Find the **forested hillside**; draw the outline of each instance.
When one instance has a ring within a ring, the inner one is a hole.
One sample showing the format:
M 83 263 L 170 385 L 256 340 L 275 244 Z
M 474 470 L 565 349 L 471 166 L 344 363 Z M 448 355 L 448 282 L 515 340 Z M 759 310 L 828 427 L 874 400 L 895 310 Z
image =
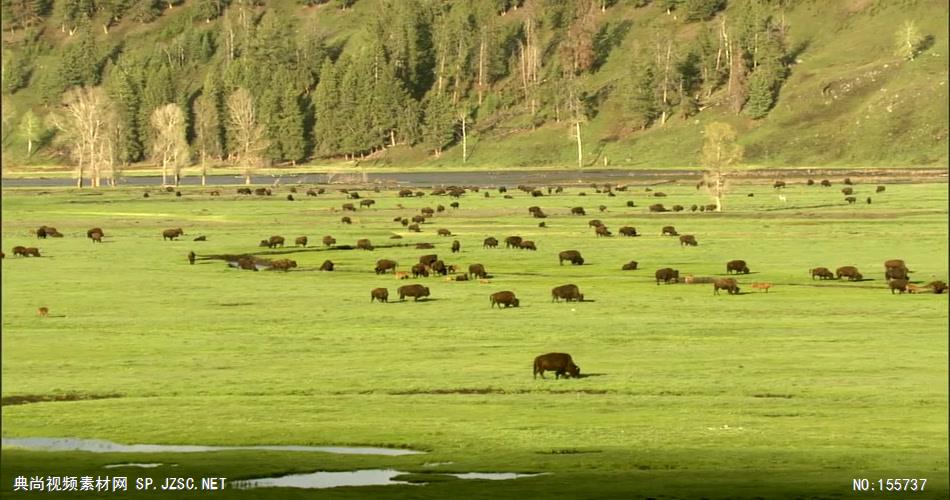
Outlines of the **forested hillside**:
M 749 165 L 947 166 L 948 159 L 948 5 L 944 0 L 310 0 L 3 0 L 3 165 L 5 170 L 52 164 L 81 168 L 105 179 L 131 167 L 161 165 L 170 172 L 222 165 L 255 166 L 359 161 L 363 165 L 470 165 L 474 168 L 532 166 L 695 166 L 705 123 L 725 120 L 738 130 Z

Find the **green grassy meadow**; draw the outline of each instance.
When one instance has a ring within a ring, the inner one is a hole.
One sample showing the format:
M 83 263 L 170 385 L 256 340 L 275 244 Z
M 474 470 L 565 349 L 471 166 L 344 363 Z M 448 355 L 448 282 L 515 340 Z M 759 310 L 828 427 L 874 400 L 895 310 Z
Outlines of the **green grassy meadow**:
M 507 481 L 447 481 L 415 486 L 192 492 L 191 498 L 385 498 L 896 497 L 894 493 L 852 491 L 853 478 L 927 478 L 926 490 L 904 497 L 945 499 L 948 494 L 948 294 L 891 295 L 883 278 L 883 260 L 902 257 L 919 283 L 948 279 L 948 186 L 944 184 L 890 184 L 878 195 L 871 183 L 854 186 L 860 204 L 847 205 L 838 189 L 789 183 L 783 204 L 769 184 L 739 184 L 725 200 L 726 213 L 648 213 L 649 204 L 705 204 L 711 200 L 690 183 L 657 186 L 669 196 L 655 199 L 638 184 L 612 198 L 577 185 L 558 195 L 533 198 L 509 186 L 512 199 L 469 192 L 413 234 L 391 219 L 455 201 L 448 197 L 397 198 L 394 191 L 357 190 L 377 203 L 356 213 L 350 226 L 339 223 L 346 197 L 333 186 L 323 196 L 286 201 L 286 186 L 270 197 L 239 197 L 230 186 L 211 198 L 207 188 L 182 188 L 183 198 L 156 191 L 146 200 L 141 190 L 4 189 L 2 199 L 2 396 L 111 395 L 116 397 L 2 406 L 3 437 L 82 437 L 126 443 L 233 445 L 382 445 L 424 450 L 427 454 L 391 457 L 240 451 L 191 454 L 124 454 L 60 453 L 2 449 L 0 494 L 11 497 L 15 476 L 124 474 L 133 477 L 212 476 L 233 480 L 311 471 L 392 468 L 413 472 L 546 472 L 550 475 Z M 376 259 L 394 259 L 404 271 L 429 252 L 461 267 L 484 263 L 492 282 L 446 282 L 441 276 L 402 281 L 372 272 Z M 669 266 L 697 276 L 723 275 L 730 259 L 746 259 L 753 273 L 738 277 L 742 294 L 714 296 L 711 285 L 655 285 L 653 270 Z M 186 261 L 190 249 L 200 256 L 243 253 L 296 259 L 299 267 L 287 273 L 239 271 L 218 260 Z M 551 351 L 570 352 L 586 377 L 563 380 L 531 378 L 532 358 Z M 865 274 L 864 282 L 812 281 L 809 268 L 855 265 Z M 538 252 L 482 247 L 484 237 L 516 235 L 537 242 Z M 271 235 L 310 237 L 310 247 L 269 250 L 256 244 Z M 550 288 L 575 282 L 588 301 L 552 303 Z M 431 300 L 399 302 L 396 287 L 419 282 L 431 289 Z M 347 245 L 368 237 L 376 250 L 324 250 L 319 241 L 326 234 Z M 488 295 L 504 289 L 516 292 L 521 308 L 490 309 Z M 697 237 L 699 247 L 682 248 L 676 238 L 659 236 L 665 224 Z M 587 259 L 584 266 L 558 265 L 557 253 L 576 248 Z M 102 469 L 105 464 L 152 461 L 167 464 L 155 469 Z M 57 227 L 65 238 L 38 240 L 28 231 L 43 224 Z M 43 258 L 12 257 L 15 245 L 39 246 Z M 587 223 L 601 219 L 615 236 L 597 239 Z M 369 291 L 389 287 L 389 304 L 369 303 Z M 95 225 L 105 230 L 105 243 L 92 244 L 84 232 Z M 549 214 L 542 229 L 526 210 L 532 204 Z M 183 227 L 181 241 L 161 241 L 162 229 Z M 628 239 L 615 234 L 626 224 L 644 235 Z M 767 294 L 750 288 L 760 280 L 775 284 Z M 326 258 L 337 264 L 333 273 L 316 270 Z M 154 492 L 129 491 L 123 498 L 155 497 Z M 568 216 L 572 206 L 584 206 L 588 216 Z M 640 262 L 637 271 L 619 270 L 630 259 Z M 461 254 L 449 254 L 452 239 L 461 241 Z M 417 242 L 434 242 L 436 250 L 417 250 Z M 456 237 L 436 237 L 437 228 L 450 229 Z M 36 316 L 40 306 L 49 307 L 49 318 Z

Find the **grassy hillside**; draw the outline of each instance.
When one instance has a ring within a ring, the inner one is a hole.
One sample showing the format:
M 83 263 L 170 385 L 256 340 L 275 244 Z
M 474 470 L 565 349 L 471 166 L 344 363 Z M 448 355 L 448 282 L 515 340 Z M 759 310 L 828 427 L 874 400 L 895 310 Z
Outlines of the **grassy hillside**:
M 639 8 L 629 1 L 614 2 L 596 18 L 597 27 L 612 35 L 598 69 L 580 75 L 579 86 L 590 96 L 596 96 L 590 119 L 582 125 L 585 166 L 678 167 L 697 165 L 704 124 L 724 120 L 734 125 L 746 150 L 745 162 L 752 166 L 883 166 L 947 167 L 950 129 L 948 110 L 948 5 L 941 0 L 852 0 L 836 2 L 801 0 L 772 7 L 772 15 L 787 27 L 787 46 L 794 59 L 771 112 L 757 121 L 729 109 L 724 88 L 701 100 L 699 113 L 684 119 L 678 116 L 640 131 L 626 124 L 619 89 L 633 59 L 645 57 L 657 32 L 673 32 L 681 52 L 698 36 L 701 23 L 689 23 L 651 3 Z M 469 157 L 466 164 L 474 168 L 497 168 L 577 165 L 576 148 L 567 121 L 556 122 L 550 105 L 542 106 L 543 123 L 534 123 L 519 95 L 519 77 L 510 68 L 509 75 L 493 84 L 489 92 L 497 96 L 496 104 L 479 108 L 469 128 Z M 6 171 L 69 163 L 58 137 L 28 156 L 23 117 L 28 109 L 42 120 L 57 103 L 42 90 L 66 47 L 75 41 L 60 29 L 58 6 L 33 32 L 37 42 L 24 46 L 25 30 L 4 30 L 4 74 L 7 79 L 10 60 L 29 58 L 33 67 L 25 87 L 3 95 L 3 167 Z M 301 39 L 317 32 L 331 55 L 354 53 L 366 45 L 365 28 L 381 9 L 382 0 L 360 0 L 344 11 L 331 3 L 306 8 L 289 1 L 273 1 L 256 12 L 268 9 L 282 12 L 297 23 L 287 28 L 291 39 Z M 193 21 L 196 2 L 186 0 L 145 25 L 124 19 L 106 32 L 97 28 L 96 41 L 100 50 L 113 54 L 147 53 L 170 42 L 188 26 L 196 30 L 220 30 L 222 20 Z M 458 166 L 463 159 L 459 137 L 436 159 L 426 147 L 402 145 L 374 153 L 360 164 L 379 167 L 429 167 Z M 908 62 L 895 53 L 897 29 L 906 19 L 914 22 L 926 40 L 918 57 Z M 182 71 L 181 86 L 195 93 L 212 67 L 200 64 Z M 747 2 L 733 1 L 706 24 L 713 27 L 740 17 Z M 499 25 L 514 29 L 523 22 L 532 1 L 497 18 Z M 305 163 L 316 165 L 351 164 L 338 159 L 309 157 Z

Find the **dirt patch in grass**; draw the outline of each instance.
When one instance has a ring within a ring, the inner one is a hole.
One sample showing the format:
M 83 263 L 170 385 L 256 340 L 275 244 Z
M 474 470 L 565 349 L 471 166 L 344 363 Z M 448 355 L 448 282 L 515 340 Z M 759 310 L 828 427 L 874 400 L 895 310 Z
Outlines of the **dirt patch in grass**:
M 57 395 L 39 395 L 35 394 L 8 396 L 0 399 L 0 406 L 7 406 L 47 402 L 71 401 L 92 400 L 101 399 L 120 398 L 124 396 L 116 393 L 102 394 L 72 393 Z

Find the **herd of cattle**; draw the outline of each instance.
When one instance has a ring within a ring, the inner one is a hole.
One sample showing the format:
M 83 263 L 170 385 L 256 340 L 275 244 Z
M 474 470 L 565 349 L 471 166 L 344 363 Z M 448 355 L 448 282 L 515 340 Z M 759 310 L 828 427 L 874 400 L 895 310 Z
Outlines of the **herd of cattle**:
M 391 259 L 378 259 L 373 270 L 377 275 L 392 273 L 397 279 L 422 278 L 432 275 L 443 276 L 449 281 L 466 281 L 477 278 L 481 283 L 492 283 L 484 265 L 477 263 L 469 265 L 465 273 L 460 265 L 443 262 L 436 254 L 425 254 L 406 271 L 398 272 L 399 264 Z M 891 293 L 916 293 L 929 291 L 940 295 L 949 289 L 945 282 L 936 280 L 920 286 L 910 282 L 910 271 L 903 260 L 893 259 L 884 263 L 884 275 Z M 657 286 L 661 283 L 712 284 L 714 295 L 724 290 L 732 296 L 740 293 L 739 284 L 735 276 L 720 277 L 684 275 L 681 281 L 680 270 L 667 267 L 655 270 L 654 276 Z M 298 267 L 297 261 L 289 259 L 269 259 L 250 254 L 204 257 L 221 258 L 231 267 L 252 271 L 265 270 L 288 271 Z M 567 353 L 548 353 L 534 359 L 534 375 L 544 376 L 544 371 L 554 371 L 557 379 L 562 376 L 579 377 L 580 370 Z M 812 279 L 860 281 L 864 278 L 855 266 L 841 266 L 833 272 L 827 267 L 818 267 L 808 270 Z M 411 217 L 397 217 L 392 220 L 412 232 L 422 232 L 421 226 L 436 214 L 447 210 L 443 205 L 421 209 L 419 214 Z M 586 298 L 577 285 L 570 283 L 551 288 L 552 301 L 581 302 Z M 489 294 L 490 308 L 518 308 L 521 300 L 511 291 L 505 290 Z M 396 293 L 401 301 L 411 298 L 416 301 L 430 297 L 430 288 L 417 283 L 398 287 Z M 323 246 L 338 249 L 356 249 L 372 251 L 376 248 L 369 239 L 359 239 L 355 245 L 338 245 L 334 237 L 327 235 L 321 239 Z M 506 248 L 533 251 L 538 249 L 537 242 L 514 235 L 503 239 Z M 695 235 L 678 233 L 674 226 L 665 226 L 659 231 L 662 236 L 678 237 L 681 246 L 699 246 Z M 578 250 L 565 250 L 558 253 L 558 264 L 584 265 L 585 259 Z M 450 187 L 433 190 L 432 195 L 447 195 L 458 198 L 467 192 L 479 192 L 479 187 Z M 744 260 L 731 260 L 725 264 L 726 274 L 750 274 L 750 268 Z M 614 234 L 597 218 L 587 222 L 596 237 L 610 237 Z M 44 225 L 34 231 L 38 239 L 60 238 L 64 235 L 52 227 Z M 282 236 L 274 235 L 259 241 L 259 247 L 282 248 L 287 240 Z M 377 286 L 370 291 L 370 302 L 389 302 L 389 289 Z M 13 256 L 40 257 L 40 250 L 35 247 L 15 246 Z M 362 199 L 358 192 L 341 189 L 350 199 L 360 199 L 359 208 L 371 208 L 376 202 L 371 199 Z M 615 197 L 614 191 L 625 191 L 626 186 L 592 185 L 596 192 Z M 238 188 L 238 194 L 270 196 L 273 192 L 268 188 Z M 181 227 L 162 230 L 162 239 L 173 241 L 185 235 Z M 101 227 L 87 230 L 87 237 L 94 243 L 101 243 L 106 234 Z M 622 226 L 617 232 L 620 236 L 632 238 L 642 236 L 634 226 Z M 544 219 L 549 216 L 539 206 L 531 206 L 527 211 L 533 218 Z M 649 206 L 650 212 L 681 211 L 685 208 L 676 204 L 671 211 L 659 203 Z M 482 248 L 495 249 L 502 242 L 490 235 L 482 241 Z M 400 198 L 425 196 L 425 192 L 402 189 L 397 193 Z M 527 186 L 517 187 L 533 197 L 545 196 L 543 190 Z M 294 238 L 295 247 L 307 247 L 310 241 L 306 235 Z M 630 261 L 620 266 L 623 271 L 638 270 L 638 261 Z M 319 271 L 334 271 L 336 265 L 330 260 L 324 260 Z M 760 282 L 750 285 L 755 289 L 768 291 L 773 284 Z M 570 214 L 583 216 L 587 213 L 583 207 L 570 207 Z M 456 239 L 451 244 L 452 255 L 460 252 L 462 243 Z M 357 207 L 351 203 L 341 205 L 342 212 L 357 212 Z M 442 237 L 453 237 L 451 230 L 441 228 L 434 233 Z M 845 200 L 853 204 L 853 188 L 848 187 L 841 191 L 850 198 Z M 307 196 L 323 195 L 326 189 L 308 189 Z M 199 257 L 193 251 L 188 253 L 188 260 L 193 265 Z M 547 194 L 564 192 L 562 187 L 548 187 Z M 435 247 L 430 243 L 418 243 L 416 249 L 430 249 Z M 714 210 L 715 206 L 694 207 L 692 211 Z M 512 198 L 503 186 L 497 189 L 505 198 Z M 778 190 L 785 187 L 784 181 L 776 181 L 773 187 Z M 351 224 L 352 218 L 343 215 L 340 223 Z M 196 236 L 193 241 L 205 241 L 205 236 Z M 885 192 L 884 186 L 878 186 L 876 193 Z M 664 193 L 654 191 L 653 196 L 664 197 Z M 449 207 L 458 208 L 459 202 L 452 202 Z M 830 186 L 830 181 L 825 180 L 819 185 Z M 290 187 L 289 201 L 296 189 Z M 634 207 L 634 201 L 628 201 L 625 206 Z M 600 204 L 599 209 L 603 213 L 608 208 Z M 221 196 L 216 189 L 210 195 Z M 538 227 L 547 227 L 543 220 Z M 848 178 L 844 184 L 852 184 Z

